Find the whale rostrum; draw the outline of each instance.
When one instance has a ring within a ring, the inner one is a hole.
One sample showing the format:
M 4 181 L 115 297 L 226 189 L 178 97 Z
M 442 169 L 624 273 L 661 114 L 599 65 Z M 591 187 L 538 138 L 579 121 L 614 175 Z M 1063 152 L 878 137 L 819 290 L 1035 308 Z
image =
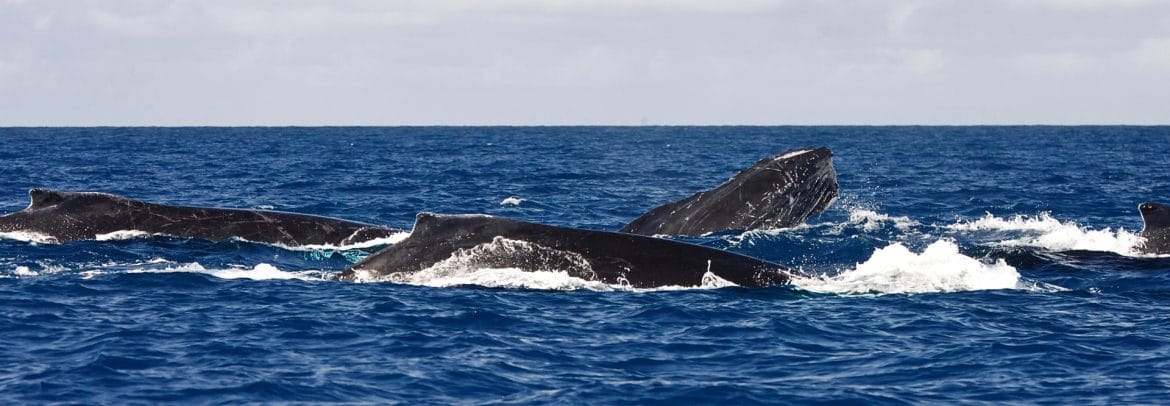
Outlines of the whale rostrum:
M 1164 204 L 1153 202 L 1147 202 L 1139 204 L 1139 211 L 1143 220 L 1143 228 L 1140 235 L 1145 240 L 1142 250 L 1147 253 L 1151 254 L 1162 255 L 1170 254 L 1170 206 Z
M 838 186 L 832 162 L 832 153 L 827 147 L 790 150 L 761 160 L 714 189 L 697 193 L 684 199 L 656 207 L 623 227 L 621 232 L 649 235 L 697 235 L 730 230 L 748 230 L 762 228 L 785 228 L 799 225 L 808 217 L 824 210 L 834 202 L 838 195 Z

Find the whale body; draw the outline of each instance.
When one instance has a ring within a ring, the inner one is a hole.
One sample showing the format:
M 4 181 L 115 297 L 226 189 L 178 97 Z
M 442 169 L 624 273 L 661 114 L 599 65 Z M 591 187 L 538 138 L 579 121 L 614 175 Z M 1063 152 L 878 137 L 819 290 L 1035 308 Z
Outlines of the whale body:
M 722 250 L 681 242 L 639 235 L 552 226 L 484 215 L 443 215 L 420 212 L 409 237 L 360 261 L 334 278 L 345 281 L 402 280 L 417 272 L 444 268 L 516 268 L 526 271 L 561 271 L 582 279 L 642 288 L 669 286 L 701 286 L 708 273 L 738 285 L 755 287 L 788 284 L 793 274 L 783 266 Z
M 235 237 L 250 241 L 294 246 L 315 245 L 345 245 L 391 236 L 401 230 L 368 224 L 325 217 L 274 211 L 175 206 L 149 203 L 111 194 L 91 192 L 65 192 L 39 188 L 28 191 L 32 202 L 26 209 L 0 216 L 0 232 L 29 232 L 47 236 L 58 242 L 65 242 L 94 239 L 100 235 L 121 231 L 136 231 L 182 238 L 196 238 L 219 241 Z
M 1147 202 L 1139 204 L 1139 211 L 1143 219 L 1143 228 L 1140 234 L 1145 240 L 1143 251 L 1150 254 L 1154 254 L 1163 255 L 1170 254 L 1170 206 L 1164 204 L 1153 202 Z
M 697 235 L 730 230 L 744 230 L 762 228 L 786 228 L 800 224 L 808 217 L 824 210 L 834 202 L 838 195 L 838 186 L 829 148 L 823 147 L 790 150 L 761 160 L 751 167 L 739 173 L 717 188 L 697 193 L 687 198 L 657 207 L 621 228 L 620 232 L 648 235 Z

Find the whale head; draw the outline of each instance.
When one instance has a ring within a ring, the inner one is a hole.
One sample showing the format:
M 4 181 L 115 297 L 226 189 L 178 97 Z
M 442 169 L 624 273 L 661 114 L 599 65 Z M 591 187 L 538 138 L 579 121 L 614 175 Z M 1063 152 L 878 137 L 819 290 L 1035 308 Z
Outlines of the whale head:
M 1152 231 L 1158 231 L 1170 228 L 1170 206 L 1164 204 L 1153 202 L 1146 202 L 1139 205 L 1139 211 L 1143 219 L 1144 225 L 1143 232 Z

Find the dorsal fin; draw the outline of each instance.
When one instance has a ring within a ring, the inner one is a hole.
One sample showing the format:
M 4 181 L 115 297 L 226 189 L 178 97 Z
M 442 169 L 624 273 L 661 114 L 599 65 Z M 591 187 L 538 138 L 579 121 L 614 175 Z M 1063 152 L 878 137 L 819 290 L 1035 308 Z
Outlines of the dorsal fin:
M 1164 204 L 1153 202 L 1146 202 L 1139 205 L 1139 210 L 1142 216 L 1144 224 L 1143 231 L 1161 230 L 1170 228 L 1170 206 Z
M 439 234 L 453 232 L 471 227 L 482 226 L 491 223 L 497 224 L 511 221 L 510 220 L 489 215 L 475 214 L 458 214 L 452 215 L 427 212 L 421 212 L 416 215 L 416 220 L 411 232 L 411 236 L 417 236 Z
M 440 215 L 430 212 L 420 212 L 416 214 L 416 220 L 412 229 L 412 233 L 423 231 L 430 227 L 438 221 Z
M 45 188 L 34 188 L 29 191 L 30 201 L 31 199 L 29 209 L 34 209 L 54 205 L 65 200 L 64 192 L 61 192 Z

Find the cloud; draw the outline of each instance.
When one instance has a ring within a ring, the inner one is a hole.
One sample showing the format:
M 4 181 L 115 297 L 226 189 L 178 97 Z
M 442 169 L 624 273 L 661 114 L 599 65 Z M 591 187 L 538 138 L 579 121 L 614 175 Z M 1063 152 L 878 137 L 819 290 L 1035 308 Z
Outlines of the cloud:
M 1068 9 L 1075 10 L 1125 8 L 1144 7 L 1158 4 L 1158 0 L 1011 0 L 1012 3 L 1018 6 L 1036 6 L 1055 9 Z
M 1170 37 L 1165 38 L 1159 38 L 1145 39 L 1141 41 L 1133 52 L 1133 58 L 1139 65 L 1157 68 L 1165 68 L 1170 69 Z
M 1094 69 L 1100 65 L 1099 59 L 1080 53 L 1067 52 L 1069 53 L 1045 53 L 1025 54 L 1016 58 L 1016 64 L 1022 69 L 1040 74 L 1053 74 L 1065 76 L 1074 76 Z
M 408 10 L 404 11 L 380 9 L 341 9 L 322 6 L 265 9 L 234 6 L 230 7 L 219 5 L 208 10 L 213 22 L 226 30 L 240 34 L 256 36 L 293 35 L 301 36 L 374 27 L 420 26 L 438 23 L 440 13 L 432 13 Z
M 806 123 L 985 123 L 1086 121 L 1095 122 L 1164 122 L 1170 115 L 1153 97 L 1170 91 L 1165 75 L 1170 65 L 1170 2 L 1124 0 L 856 1 L 561 0 L 233 1 L 1 1 L 0 9 L 0 112 L 0 124 L 520 124 L 637 123 L 643 115 L 658 123 L 759 124 Z M 1108 99 L 1109 106 L 1067 101 Z
M 920 74 L 927 74 L 936 72 L 942 69 L 945 65 L 945 60 L 941 51 L 932 49 L 926 50 L 916 50 L 908 51 L 904 57 L 904 64 L 910 71 Z

